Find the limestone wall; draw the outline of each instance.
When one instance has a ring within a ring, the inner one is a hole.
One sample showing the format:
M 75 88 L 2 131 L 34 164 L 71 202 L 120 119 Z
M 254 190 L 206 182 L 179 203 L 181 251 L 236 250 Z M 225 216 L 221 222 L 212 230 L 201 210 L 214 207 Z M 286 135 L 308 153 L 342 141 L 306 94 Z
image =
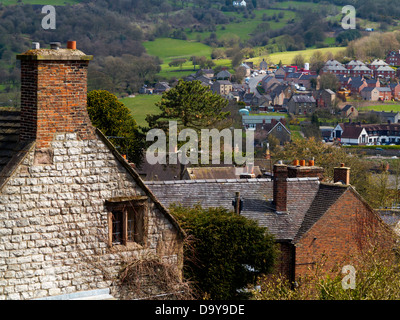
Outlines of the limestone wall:
M 108 230 L 107 211 L 105 205 L 105 200 L 116 197 L 128 197 L 146 194 L 137 185 L 133 178 L 100 139 L 92 140 L 81 140 L 73 133 L 57 134 L 51 144 L 51 148 L 44 152 L 31 150 L 0 192 L 0 300 L 33 299 L 93 289 L 111 287 L 114 295 L 118 296 L 117 278 L 122 262 L 130 259 L 151 257 L 157 255 L 177 265 L 181 264 L 182 244 L 175 227 L 155 205 L 150 199 L 148 201 L 146 245 L 108 247 L 107 240 Z

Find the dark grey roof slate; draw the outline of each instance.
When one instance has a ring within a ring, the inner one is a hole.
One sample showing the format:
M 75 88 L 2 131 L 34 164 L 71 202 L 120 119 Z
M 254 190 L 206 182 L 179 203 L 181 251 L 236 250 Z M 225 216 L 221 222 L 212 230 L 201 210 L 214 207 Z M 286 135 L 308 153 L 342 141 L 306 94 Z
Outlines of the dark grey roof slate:
M 21 146 L 19 143 L 20 117 L 20 112 L 16 111 L 6 110 L 1 110 L 0 113 L 0 173 L 8 163 L 17 151 L 21 150 Z
M 258 222 L 260 226 L 267 227 L 270 232 L 279 240 L 293 240 L 303 222 L 305 215 L 312 203 L 319 189 L 320 184 L 317 178 L 292 178 L 288 180 L 288 213 L 281 214 L 277 214 L 272 204 L 273 192 L 273 182 L 269 179 L 232 179 L 176 181 L 149 181 L 145 183 L 163 205 L 167 207 L 174 203 L 189 207 L 196 205 L 200 205 L 204 208 L 217 207 L 222 207 L 233 211 L 232 201 L 235 196 L 235 192 L 240 192 L 241 199 L 243 200 L 243 208 L 241 215 L 254 220 Z
M 321 184 L 317 193 L 310 207 L 305 215 L 304 219 L 295 238 L 295 241 L 299 239 L 320 219 L 327 211 L 343 194 L 348 188 L 348 186 L 338 185 L 329 185 Z

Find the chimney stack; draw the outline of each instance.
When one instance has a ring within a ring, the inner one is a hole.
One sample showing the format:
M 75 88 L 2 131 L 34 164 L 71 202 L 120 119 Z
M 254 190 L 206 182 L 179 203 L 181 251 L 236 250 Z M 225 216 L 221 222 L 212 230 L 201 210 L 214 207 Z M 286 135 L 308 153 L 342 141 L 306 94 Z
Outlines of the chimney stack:
M 76 133 L 82 139 L 89 139 L 94 137 L 94 129 L 91 124 L 86 108 L 87 100 L 87 73 L 89 62 L 93 57 L 89 56 L 78 50 L 62 49 L 60 43 L 51 43 L 51 49 L 39 49 L 38 45 L 34 45 L 33 49 L 16 56 L 21 62 L 21 124 L 20 141 L 36 140 L 36 149 L 44 149 L 49 148 L 56 132 L 67 133 Z
M 283 164 L 275 164 L 273 170 L 273 204 L 275 205 L 275 209 L 277 213 L 283 213 L 287 212 L 287 189 L 288 167 Z
M 342 162 L 340 167 L 335 167 L 334 170 L 334 183 L 341 183 L 345 185 L 349 185 L 350 183 L 350 169 L 349 167 L 345 167 L 345 164 L 343 163 Z
M 308 161 L 308 165 L 306 165 L 306 160 L 293 160 L 293 165 L 288 167 L 288 177 L 291 178 L 317 178 L 321 181 L 323 178 L 324 172 L 323 168 L 316 166 L 315 167 L 315 162 L 314 160 L 310 160 Z

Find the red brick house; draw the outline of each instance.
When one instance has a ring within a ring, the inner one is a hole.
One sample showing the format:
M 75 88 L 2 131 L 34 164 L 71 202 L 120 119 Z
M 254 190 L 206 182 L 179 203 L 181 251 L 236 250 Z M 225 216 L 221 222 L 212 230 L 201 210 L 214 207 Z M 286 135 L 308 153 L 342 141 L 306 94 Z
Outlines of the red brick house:
M 391 90 L 393 99 L 400 99 L 400 84 L 398 83 L 391 83 L 388 85 Z
M 381 66 L 374 70 L 374 74 L 375 78 L 381 78 L 390 79 L 395 77 L 396 75 L 396 71 L 392 68 L 389 66 Z
M 400 64 L 400 51 L 392 51 L 387 55 L 386 59 L 386 63 L 393 66 L 399 66 Z
M 240 214 L 256 221 L 274 235 L 281 252 L 276 271 L 294 280 L 315 269 L 323 256 L 328 257 L 324 269 L 329 270 L 333 265 L 343 266 L 351 263 L 350 255 L 360 249 L 370 235 L 378 235 L 383 245 L 392 245 L 391 231 L 378 215 L 362 198 L 350 184 L 350 169 L 343 166 L 336 168 L 334 182 L 323 182 L 324 169 L 313 165 L 312 161 L 307 167 L 304 160 L 292 165 L 275 164 L 272 179 L 223 179 L 194 181 L 190 184 L 182 181 L 146 182 L 149 187 L 165 206 L 175 203 L 190 207 L 199 204 L 204 207 L 222 207 L 233 210 L 232 201 L 236 192 L 240 192 L 240 196 L 243 201 L 243 207 Z

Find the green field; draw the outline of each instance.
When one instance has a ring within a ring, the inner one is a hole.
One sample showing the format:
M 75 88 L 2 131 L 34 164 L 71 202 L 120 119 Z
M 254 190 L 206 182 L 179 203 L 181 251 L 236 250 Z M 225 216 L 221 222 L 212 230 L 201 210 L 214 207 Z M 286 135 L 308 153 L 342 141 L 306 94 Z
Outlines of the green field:
M 23 0 L 20 2 L 17 0 L 1 0 L 0 3 L 7 6 L 8 5 L 14 5 L 19 3 L 37 5 L 53 5 L 57 6 L 58 5 L 73 4 L 81 2 L 80 0 L 51 0 L 47 1 L 41 0 Z
M 132 114 L 138 125 L 143 127 L 148 125 L 145 119 L 148 114 L 154 114 L 160 111 L 155 105 L 155 103 L 161 101 L 161 95 L 137 95 L 133 98 L 128 97 L 120 99 L 120 100 L 125 106 L 129 108 Z
M 264 59 L 273 63 L 278 64 L 280 60 L 284 64 L 290 64 L 295 56 L 299 54 L 303 55 L 306 61 L 309 61 L 310 58 L 315 51 L 320 51 L 324 54 L 330 51 L 334 56 L 338 52 L 345 49 L 344 47 L 330 47 L 328 48 L 310 49 L 297 51 L 293 51 L 273 53 L 269 55 L 254 58 L 247 60 L 254 62 L 255 65 L 257 65 Z
M 387 103 L 379 105 L 362 107 L 358 108 L 359 111 L 365 111 L 369 110 L 380 111 L 390 112 L 392 111 L 396 112 L 400 112 L 400 103 Z
M 162 70 L 159 75 L 168 78 L 175 77 L 177 78 L 189 75 L 194 72 L 192 62 L 189 60 L 191 56 L 205 56 L 211 60 L 211 56 L 212 48 L 204 44 L 198 42 L 181 40 L 166 38 L 159 38 L 154 41 L 149 41 L 142 43 L 146 49 L 148 54 L 154 56 L 158 56 L 163 62 L 161 65 Z M 172 60 L 184 58 L 188 61 L 180 67 L 171 67 L 168 65 Z
M 218 39 L 218 40 L 238 37 L 242 40 L 248 40 L 257 28 L 258 25 L 264 22 L 268 22 L 272 31 L 284 27 L 289 20 L 296 19 L 296 13 L 292 11 L 284 10 L 263 9 L 263 10 L 254 10 L 255 18 L 243 18 L 241 14 L 234 12 L 224 12 L 225 15 L 231 18 L 236 18 L 236 20 L 228 24 L 217 26 L 215 33 Z M 189 40 L 205 39 L 210 36 L 211 32 L 210 31 L 202 32 L 191 32 L 190 29 L 186 29 L 186 34 Z M 277 22 L 273 20 L 267 21 L 263 21 L 263 14 L 271 18 L 274 14 L 278 15 L 281 11 L 283 13 L 283 17 Z

